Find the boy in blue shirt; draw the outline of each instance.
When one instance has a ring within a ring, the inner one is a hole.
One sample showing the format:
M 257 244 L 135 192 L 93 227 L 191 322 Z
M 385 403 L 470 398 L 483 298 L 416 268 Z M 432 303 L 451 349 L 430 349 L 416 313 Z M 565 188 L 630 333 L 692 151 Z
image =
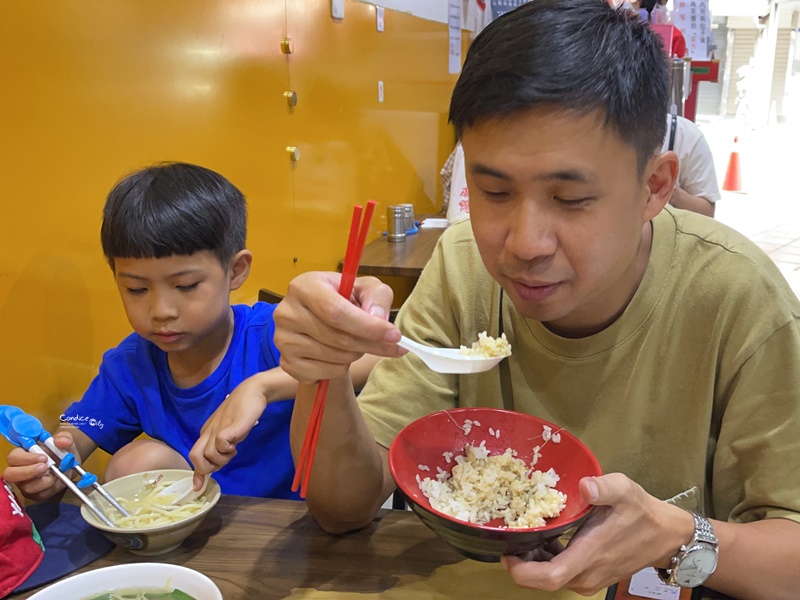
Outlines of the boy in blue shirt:
M 196 469 L 195 488 L 199 488 L 205 475 L 213 471 L 223 493 L 282 498 L 297 498 L 290 490 L 294 467 L 288 438 L 296 383 L 279 366 L 279 353 L 273 343 L 273 304 L 229 305 L 230 293 L 246 282 L 253 255 L 245 248 L 247 211 L 244 195 L 221 175 L 202 167 L 179 162 L 148 167 L 123 179 L 109 192 L 101 232 L 102 249 L 111 267 L 133 333 L 104 355 L 100 370 L 81 400 L 71 405 L 61 417 L 62 426 L 54 437 L 57 445 L 85 459 L 98 447 L 113 455 L 106 470 L 106 480 L 148 470 L 168 468 Z M 9 454 L 4 477 L 30 499 L 44 499 L 62 490 L 63 484 L 46 472 L 44 457 L 16 449 Z M 354 368 L 354 376 L 363 383 L 372 365 L 371 357 Z M 136 439 L 143 432 L 150 438 Z

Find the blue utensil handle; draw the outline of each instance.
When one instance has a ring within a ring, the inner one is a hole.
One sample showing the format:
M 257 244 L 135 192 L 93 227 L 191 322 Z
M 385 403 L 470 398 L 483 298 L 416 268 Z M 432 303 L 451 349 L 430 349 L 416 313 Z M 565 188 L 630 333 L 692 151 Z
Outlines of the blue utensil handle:
M 31 445 L 39 441 L 43 441 L 42 436 L 45 435 L 49 437 L 39 420 L 28 414 L 18 407 L 9 405 L 4 405 L 0 407 L 0 433 L 13 444 L 24 448 L 29 449 Z
M 81 478 L 77 483 L 78 489 L 84 489 L 88 487 L 93 486 L 98 480 L 97 476 L 85 471 Z
M 11 443 L 15 445 L 20 445 L 12 439 L 10 434 L 11 426 L 11 420 L 16 416 L 26 414 L 21 409 L 15 406 L 5 405 L 0 405 L 0 433 Z
M 43 429 L 37 441 L 44 443 L 47 448 L 54 454 L 61 459 L 59 466 L 60 470 L 65 473 L 70 470 L 75 469 L 80 464 L 76 456 L 72 453 L 61 449 L 56 446 L 52 435 L 47 431 Z
M 31 450 L 31 447 L 36 446 L 39 435 L 43 429 L 41 424 L 35 417 L 23 413 L 15 416 L 11 419 L 7 437 L 13 443 L 27 450 Z
M 13 444 L 30 451 L 33 446 L 40 442 L 44 443 L 60 460 L 58 467 L 60 471 L 65 473 L 75 468 L 79 463 L 74 454 L 60 449 L 56 446 L 52 437 L 44 428 L 39 420 L 16 406 L 5 405 L 0 407 L 0 433 Z
M 80 464 L 76 456 L 72 453 L 61 449 L 56 446 L 53 437 L 46 432 L 46 439 L 42 439 L 45 445 L 53 454 L 61 459 L 59 468 L 62 472 L 66 472 L 72 469 L 76 469 Z
M 129 516 L 128 512 L 97 482 L 97 477 L 81 468 L 74 454 L 63 450 L 56 446 L 52 437 L 43 427 L 40 421 L 16 406 L 0 405 L 0 433 L 14 445 L 21 447 L 29 452 L 44 455 L 47 459 L 48 468 L 78 497 L 96 517 L 109 527 L 114 527 L 113 523 L 103 512 L 82 490 L 90 486 L 97 490 L 125 516 Z M 65 473 L 74 469 L 82 477 L 76 484 Z M 43 444 L 60 459 L 58 467 L 51 456 L 38 443 Z

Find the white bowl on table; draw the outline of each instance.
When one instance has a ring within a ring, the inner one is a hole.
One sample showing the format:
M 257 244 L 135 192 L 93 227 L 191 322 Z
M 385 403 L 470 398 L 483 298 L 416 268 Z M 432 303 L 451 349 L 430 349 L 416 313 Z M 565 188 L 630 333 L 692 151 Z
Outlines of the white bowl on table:
M 28 600 L 78 600 L 91 599 L 116 590 L 172 588 L 183 592 L 196 600 L 224 600 L 221 592 L 211 579 L 197 571 L 182 566 L 157 563 L 135 563 L 108 567 L 87 572 L 61 580 L 34 594 Z
M 101 531 L 111 541 L 134 554 L 145 556 L 152 556 L 166 553 L 178 547 L 198 527 L 218 501 L 221 493 L 219 484 L 210 478 L 206 489 L 200 498 L 208 503 L 195 514 L 185 519 L 168 524 L 148 527 L 134 528 L 109 527 L 98 520 L 86 506 L 81 506 L 81 515 L 90 525 Z M 131 499 L 149 482 L 161 474 L 163 483 L 169 484 L 192 475 L 192 471 L 175 469 L 161 469 L 130 475 L 107 482 L 104 487 L 113 497 Z M 108 507 L 104 500 L 100 500 L 104 507 Z

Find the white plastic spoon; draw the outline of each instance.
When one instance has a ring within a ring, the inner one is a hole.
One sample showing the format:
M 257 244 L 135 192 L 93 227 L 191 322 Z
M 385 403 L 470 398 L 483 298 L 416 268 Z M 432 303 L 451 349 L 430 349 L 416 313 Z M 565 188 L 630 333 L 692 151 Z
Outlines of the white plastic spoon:
M 432 370 L 439 373 L 456 374 L 463 374 L 485 372 L 497 365 L 504 357 L 488 357 L 461 354 L 459 349 L 430 347 L 421 344 L 403 336 L 398 344 L 416 355 Z
M 206 475 L 202 486 L 200 490 L 195 492 L 193 489 L 193 483 L 194 477 L 193 475 L 179 480 L 171 484 L 157 494 L 156 496 L 165 497 L 172 497 L 169 501 L 170 504 L 177 505 L 193 501 L 204 493 L 209 481 L 210 477 Z

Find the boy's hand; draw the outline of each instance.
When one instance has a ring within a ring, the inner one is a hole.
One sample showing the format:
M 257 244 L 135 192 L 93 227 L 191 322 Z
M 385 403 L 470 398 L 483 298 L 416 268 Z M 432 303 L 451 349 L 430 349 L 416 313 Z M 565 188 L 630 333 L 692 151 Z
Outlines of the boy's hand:
M 353 294 L 349 301 L 339 296 L 338 289 L 342 274 L 325 272 L 310 272 L 298 276 L 290 283 L 287 294 L 275 310 L 274 317 L 276 325 L 275 343 L 281 352 L 281 366 L 290 375 L 299 381 L 307 383 L 336 378 L 346 374 L 351 364 L 366 354 L 384 357 L 399 357 L 407 352 L 396 344 L 400 339 L 400 331 L 387 321 L 393 297 L 392 289 L 373 277 L 356 278 Z
M 263 385 L 255 378 L 249 378 L 236 387 L 211 416 L 202 427 L 200 437 L 189 453 L 190 460 L 195 469 L 194 488 L 196 492 L 202 487 L 205 476 L 220 469 L 236 456 L 236 444 L 244 440 L 265 409 L 267 402 Z
M 31 500 L 40 501 L 51 497 L 64 489 L 65 485 L 48 470 L 46 457 L 40 454 L 27 452 L 21 448 L 14 448 L 7 457 L 7 466 L 3 473 L 3 477 L 7 482 L 16 484 L 22 494 Z M 72 434 L 65 431 L 59 431 L 53 437 L 55 443 L 58 448 L 73 453 L 80 462 L 81 457 L 76 449 Z

